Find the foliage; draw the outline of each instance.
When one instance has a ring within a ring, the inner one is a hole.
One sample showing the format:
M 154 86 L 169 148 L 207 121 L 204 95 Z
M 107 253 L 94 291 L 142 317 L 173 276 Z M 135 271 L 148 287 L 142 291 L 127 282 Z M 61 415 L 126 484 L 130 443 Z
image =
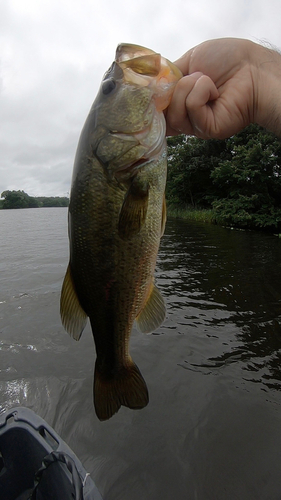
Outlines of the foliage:
M 231 160 L 221 161 L 218 167 L 213 170 L 210 176 L 218 190 L 219 200 L 214 201 L 213 205 L 215 216 L 220 222 L 250 228 L 267 228 L 275 230 L 281 230 L 281 143 L 274 135 L 255 125 L 252 125 L 229 140 L 232 156 Z
M 206 141 L 193 137 L 179 136 L 168 138 L 168 162 L 169 166 L 168 170 L 167 187 L 167 199 L 169 204 L 176 205 L 208 208 L 210 205 L 209 197 L 214 195 L 213 190 L 213 184 L 210 178 L 210 172 L 216 167 L 222 154 L 225 153 L 225 141 L 211 140 Z
M 41 207 L 68 207 L 69 203 L 69 198 L 67 197 L 38 197 L 37 199 Z
M 246 228 L 260 228 L 281 231 L 281 143 L 274 135 L 256 125 L 251 125 L 238 134 L 228 139 L 222 141 L 214 140 L 205 141 L 192 137 L 179 136 L 168 139 L 168 156 L 169 162 L 167 188 L 167 198 L 168 204 L 175 208 L 182 208 L 188 206 L 199 208 L 212 208 L 215 221 L 219 223 Z
M 210 209 L 191 209 L 189 208 L 188 210 L 179 208 L 171 207 L 169 207 L 168 212 L 168 216 L 170 217 L 183 219 L 192 221 L 201 222 L 206 222 L 210 223 L 213 222 L 213 211 Z
M 11 191 L 7 190 L 7 191 L 2 192 L 1 197 L 4 198 L 3 205 L 3 209 L 20 208 L 34 208 L 39 206 L 38 202 L 35 198 L 30 196 L 26 193 L 23 191 L 14 191 L 16 190 Z
M 69 199 L 66 197 L 33 197 L 20 190 L 16 191 L 5 190 L 7 191 L 2 192 L 1 197 L 2 198 L 0 208 L 7 209 L 31 208 L 46 207 L 55 207 L 62 206 L 66 207 L 69 203 Z

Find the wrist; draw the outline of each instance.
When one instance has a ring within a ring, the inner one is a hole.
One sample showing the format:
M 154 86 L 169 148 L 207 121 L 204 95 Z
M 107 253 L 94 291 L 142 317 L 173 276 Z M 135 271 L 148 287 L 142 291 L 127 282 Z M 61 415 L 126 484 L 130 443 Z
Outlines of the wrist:
M 252 73 L 253 77 L 254 97 L 253 107 L 254 111 L 253 121 L 273 132 L 277 135 L 281 137 L 281 56 L 277 51 L 257 45 L 255 52 L 254 64 Z

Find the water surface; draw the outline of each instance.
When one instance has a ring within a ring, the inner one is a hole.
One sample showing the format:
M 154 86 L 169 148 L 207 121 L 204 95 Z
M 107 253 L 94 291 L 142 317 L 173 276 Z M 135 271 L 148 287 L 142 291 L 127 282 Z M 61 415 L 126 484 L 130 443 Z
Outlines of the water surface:
M 134 330 L 131 339 L 131 354 L 141 370 L 149 388 L 150 404 L 140 412 L 122 408 L 111 420 L 101 423 L 95 416 L 92 400 L 92 391 L 95 350 L 89 325 L 78 344 L 63 331 L 59 316 L 59 301 L 60 289 L 68 259 L 67 210 L 63 208 L 37 209 L 0 211 L 1 238 L 0 243 L 0 412 L 17 405 L 27 406 L 46 419 L 72 448 L 89 471 L 106 500 L 233 500 L 281 499 L 281 372 L 280 367 L 281 327 L 281 240 L 272 235 L 226 229 L 211 225 L 169 220 L 161 246 L 156 273 L 157 283 L 167 302 L 168 316 L 166 322 L 153 335 L 145 336 Z

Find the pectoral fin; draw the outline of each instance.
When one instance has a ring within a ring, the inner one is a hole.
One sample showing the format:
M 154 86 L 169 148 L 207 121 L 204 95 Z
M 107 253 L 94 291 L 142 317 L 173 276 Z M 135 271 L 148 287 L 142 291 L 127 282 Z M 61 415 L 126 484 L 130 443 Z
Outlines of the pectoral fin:
M 139 330 L 143 333 L 150 333 L 157 329 L 162 324 L 165 319 L 166 315 L 166 307 L 165 302 L 160 292 L 152 282 L 149 296 L 146 303 L 144 307 L 139 314 L 136 319 L 136 323 Z
M 81 306 L 75 290 L 73 280 L 71 274 L 70 266 L 68 265 L 62 288 L 60 303 L 60 311 L 62 323 L 65 329 L 75 340 L 79 340 L 87 322 L 87 316 Z
M 149 189 L 149 184 L 145 181 L 141 181 L 136 176 L 132 181 L 130 186 L 125 196 L 119 217 L 118 229 L 120 237 L 123 239 L 127 239 L 139 233 L 145 221 L 148 207 Z

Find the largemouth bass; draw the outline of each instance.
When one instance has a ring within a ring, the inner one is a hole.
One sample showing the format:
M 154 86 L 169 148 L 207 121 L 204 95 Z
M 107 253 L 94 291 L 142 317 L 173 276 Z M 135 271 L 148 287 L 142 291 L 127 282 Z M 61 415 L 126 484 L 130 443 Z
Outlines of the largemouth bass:
M 129 354 L 129 340 L 134 321 L 142 332 L 151 332 L 161 325 L 166 315 L 165 303 L 153 279 L 160 238 L 164 231 L 166 216 L 165 202 L 166 162 L 165 120 L 162 112 L 169 104 L 175 84 L 182 75 L 176 66 L 153 51 L 136 45 L 122 44 L 117 47 L 115 60 L 103 78 L 100 89 L 83 128 L 78 145 L 74 165 L 69 210 L 70 259 L 61 294 L 61 316 L 64 327 L 73 338 L 79 339 L 89 317 L 96 347 L 96 358 L 94 384 L 94 403 L 97 416 L 101 420 L 109 419 L 123 405 L 133 409 L 144 408 L 148 402 L 148 390 L 142 375 Z

